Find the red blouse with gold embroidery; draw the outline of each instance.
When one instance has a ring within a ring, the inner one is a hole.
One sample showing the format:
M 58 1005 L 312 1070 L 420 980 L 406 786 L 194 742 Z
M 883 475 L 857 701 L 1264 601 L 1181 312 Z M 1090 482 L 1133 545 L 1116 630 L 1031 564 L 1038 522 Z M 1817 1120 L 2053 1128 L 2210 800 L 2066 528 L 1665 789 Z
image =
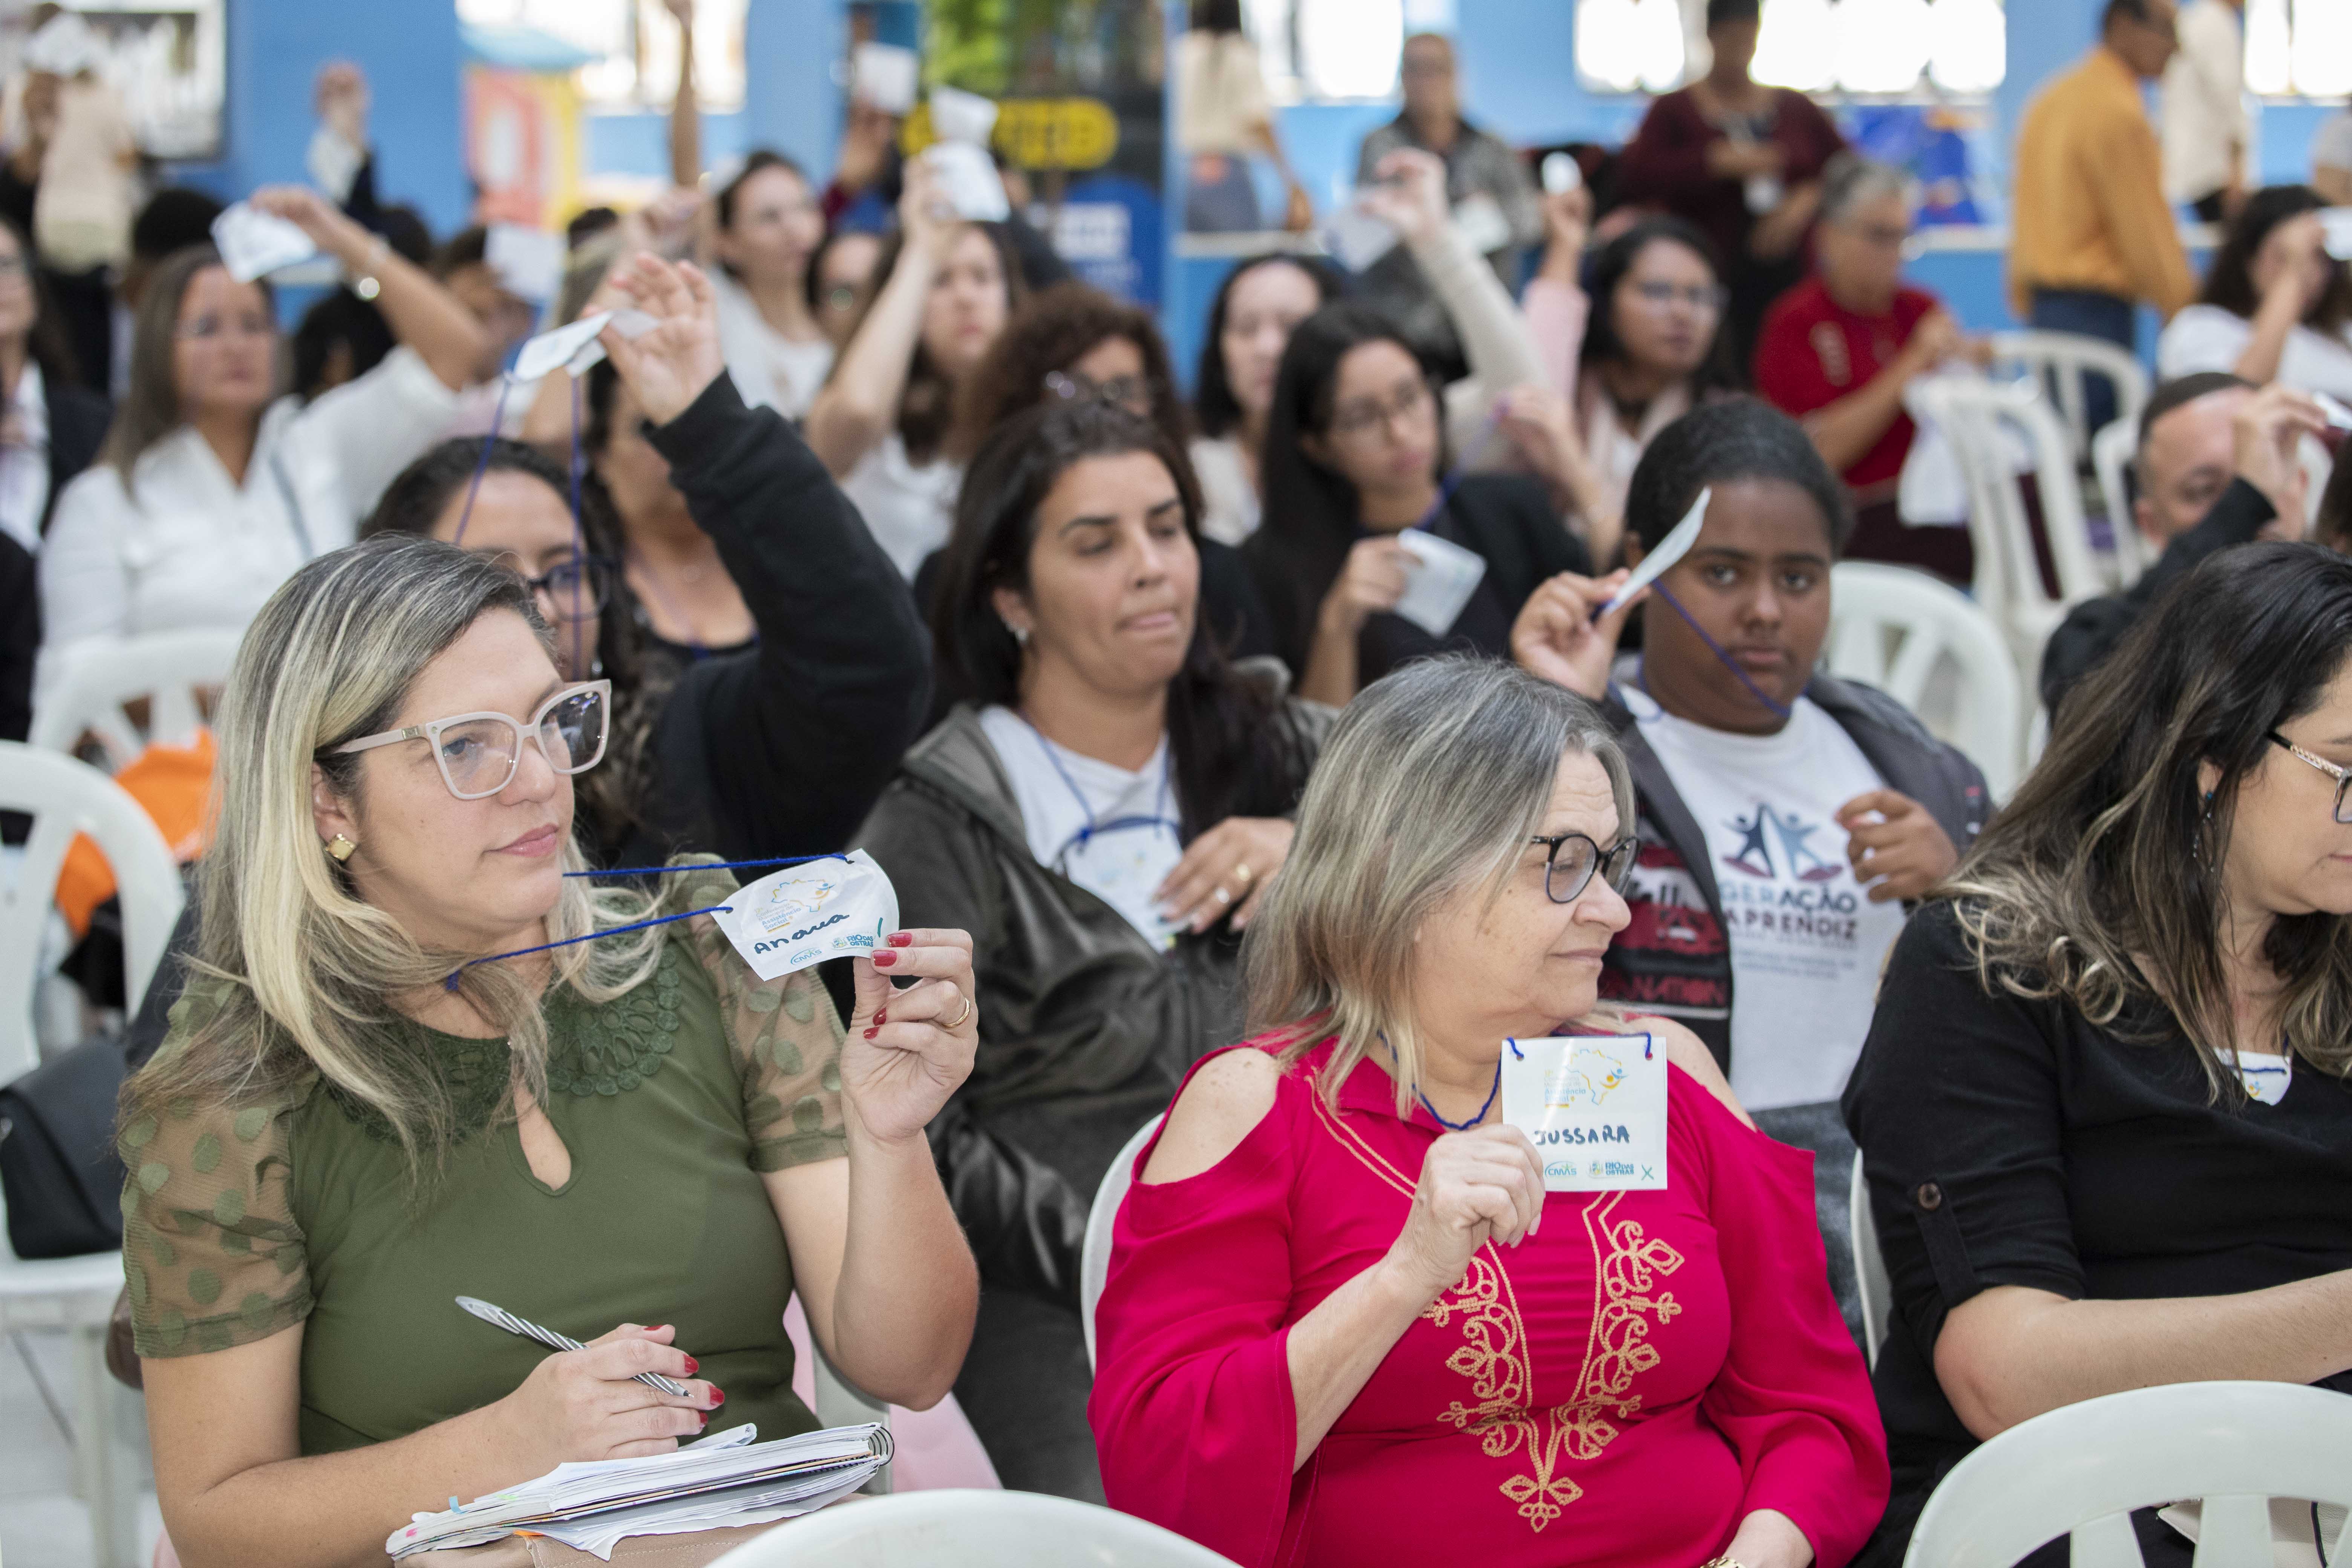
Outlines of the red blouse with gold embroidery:
M 1283 1078 L 1274 1108 L 1221 1163 L 1190 1179 L 1132 1188 L 1118 1217 L 1108 1283 L 1097 1314 L 1099 1364 L 1090 1407 L 1108 1500 L 1248 1565 L 1476 1562 L 1483 1568 L 1556 1568 L 1567 1564 L 1699 1564 L 1722 1550 L 1748 1512 L 1778 1509 L 1803 1530 L 1823 1568 L 1842 1568 L 1877 1523 L 1889 1488 L 1885 1440 L 1867 1374 L 1831 1297 L 1815 1217 L 1811 1157 L 1749 1131 L 1679 1068 L 1669 1070 L 1669 1185 L 1664 1191 L 1549 1194 L 1539 1230 L 1517 1248 L 1482 1247 L 1465 1274 L 1400 1340 L 1306 1465 L 1292 1472 L 1297 1427 L 1286 1346 L 1288 1326 L 1384 1255 L 1402 1226 L 1423 1154 L 1442 1131 L 1423 1109 L 1400 1121 L 1389 1077 L 1368 1060 L 1341 1086 L 1336 1116 L 1317 1090 L 1334 1043 L 1327 1040 Z

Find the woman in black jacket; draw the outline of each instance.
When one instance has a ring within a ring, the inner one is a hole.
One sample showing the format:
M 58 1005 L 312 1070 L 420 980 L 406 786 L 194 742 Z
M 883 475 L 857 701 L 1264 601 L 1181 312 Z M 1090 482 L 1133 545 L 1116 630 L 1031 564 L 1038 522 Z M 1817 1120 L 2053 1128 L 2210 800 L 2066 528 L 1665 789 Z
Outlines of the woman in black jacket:
M 1100 1501 L 1103 1496 L 1085 1408 L 1091 1382 L 1077 1306 L 1076 1256 L 1089 1199 L 1122 1143 L 1166 1104 L 1195 1058 L 1240 1035 L 1239 935 L 1287 854 L 1293 811 L 1330 714 L 1288 697 L 1271 660 L 1230 666 L 1202 614 L 1198 492 L 1179 446 L 1151 422 L 1092 397 L 1055 401 L 1013 416 L 981 446 L 963 483 L 934 620 L 942 677 L 969 699 L 913 748 L 857 837 L 895 881 L 902 921 L 971 932 L 982 1033 L 974 1072 L 929 1129 L 950 1194 L 988 1288 L 956 1395 L 1007 1486 Z
M 1273 625 L 1276 648 L 1297 675 L 1301 695 L 1337 706 L 1407 658 L 1448 648 L 1507 656 L 1512 619 L 1537 585 L 1559 573 L 1589 571 L 1588 552 L 1562 522 L 1540 482 L 1516 475 L 1477 474 L 1448 478 L 1441 399 L 1411 347 L 1384 317 L 1362 305 L 1339 304 L 1322 308 L 1293 331 L 1278 373 L 1264 448 L 1265 522 L 1243 545 Z M 1428 625 L 1398 613 L 1414 576 L 1447 568 L 1423 563 L 1419 554 L 1438 551 L 1457 560 L 1465 550 L 1477 558 L 1478 579 L 1443 625 Z M 1403 541 L 1413 531 L 1439 542 L 1422 552 Z

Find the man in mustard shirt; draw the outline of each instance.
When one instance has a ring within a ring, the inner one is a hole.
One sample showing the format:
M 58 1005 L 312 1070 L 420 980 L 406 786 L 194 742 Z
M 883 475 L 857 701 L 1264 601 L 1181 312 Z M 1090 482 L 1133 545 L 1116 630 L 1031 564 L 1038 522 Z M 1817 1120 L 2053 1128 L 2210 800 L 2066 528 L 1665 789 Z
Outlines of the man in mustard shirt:
M 2132 350 L 2137 303 L 2145 300 L 2168 317 L 2192 300 L 2196 286 L 2163 185 L 2161 149 L 2142 99 L 2142 83 L 2159 79 L 2177 48 L 2175 0 L 2108 0 L 2100 41 L 2076 67 L 2044 88 L 2026 111 L 2017 145 L 2009 282 L 2013 309 L 2036 329 L 2091 335 Z M 2095 430 L 2115 416 L 2114 389 L 2095 377 L 2085 391 Z

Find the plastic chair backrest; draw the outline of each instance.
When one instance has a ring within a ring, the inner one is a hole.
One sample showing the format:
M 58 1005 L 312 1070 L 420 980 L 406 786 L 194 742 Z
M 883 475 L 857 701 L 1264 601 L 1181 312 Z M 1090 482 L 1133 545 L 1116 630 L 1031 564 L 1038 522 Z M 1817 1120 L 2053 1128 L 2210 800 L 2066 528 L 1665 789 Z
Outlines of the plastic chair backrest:
M 1089 1503 L 1020 1491 L 942 1489 L 910 1492 L 831 1508 L 789 1521 L 719 1557 L 709 1568 L 1235 1568 L 1230 1559 L 1144 1520 Z
M 2070 452 L 2077 462 L 2088 458 L 2095 433 L 2089 428 L 2084 381 L 2085 374 L 2104 375 L 2116 389 L 2116 413 L 2112 423 L 2125 425 L 2135 431 L 2151 393 L 2148 373 L 2135 355 L 2104 340 L 2068 332 L 2032 331 L 1994 333 L 1991 340 L 1996 363 L 2027 370 L 2038 385 L 2053 390 L 2068 434 Z
M 204 719 L 198 692 L 225 685 L 242 634 L 235 630 L 202 629 L 129 637 L 110 646 L 88 646 L 68 650 L 53 681 L 45 682 L 28 738 L 33 745 L 54 751 L 70 751 L 83 732 L 94 733 L 104 745 L 112 771 L 129 764 L 151 741 L 183 745 L 193 740 Z M 143 736 L 124 711 L 124 704 L 142 699 L 150 705 Z
M 1946 657 L 1958 665 L 1960 707 L 1951 741 L 1982 769 L 1994 799 L 2006 799 L 2019 776 L 2022 726 L 2021 678 L 2007 643 L 1991 617 L 1964 595 L 1922 572 L 1897 566 L 1849 561 L 1832 569 L 1832 604 L 1827 662 L 1832 674 L 1878 687 L 1916 712 L 1933 669 Z
M 100 772 L 68 757 L 19 743 L 0 742 L 0 810 L 27 813 L 34 820 L 23 850 L 0 864 L 0 1085 L 38 1065 L 31 1013 L 43 924 L 48 919 L 61 862 L 77 833 L 93 838 L 115 873 L 123 916 L 128 1011 L 136 1013 L 185 900 L 179 868 L 160 832 L 133 798 Z
M 2091 458 L 2106 506 L 2116 568 L 2116 588 L 2127 588 L 2145 572 L 2155 555 L 2133 516 L 2130 468 L 2137 450 L 2137 427 L 2118 418 L 2093 437 Z
M 1849 1242 L 1854 1264 L 1867 1362 L 1873 1368 L 1886 1340 L 1892 1308 L 1891 1285 L 1880 1247 L 1864 1173 L 1863 1156 L 1858 1150 L 1852 1165 L 1849 1197 Z
M 1108 1170 L 1093 1201 L 1083 1240 L 1080 1268 L 1083 1330 L 1090 1370 L 1096 1363 L 1095 1310 L 1107 1282 L 1117 1212 L 1132 1182 L 1135 1162 L 1164 1120 L 1164 1114 L 1153 1117 L 1124 1144 Z
M 2237 1381 L 2180 1384 L 2134 1390 L 2058 1408 L 2010 1428 L 1972 1451 L 1947 1475 L 1919 1515 L 1904 1568 L 2008 1568 L 2045 1542 L 2071 1533 L 2073 1568 L 2144 1568 L 2128 1513 L 2185 1499 L 2204 1500 L 2197 1562 L 2203 1568 L 2269 1568 L 2273 1562 L 2268 1500 L 2276 1497 L 2336 1507 L 2352 1503 L 2352 1397 L 2300 1384 Z M 2352 1527 L 2347 1527 L 2323 1559 L 2335 1563 L 2352 1547 Z
M 1960 416 L 1951 406 L 1949 393 L 1963 378 L 1938 376 L 1916 381 L 1912 389 L 1929 419 L 1943 429 L 1960 461 L 1961 472 L 1969 491 L 1967 526 L 1972 546 L 1973 575 L 1969 591 L 1977 602 L 1998 618 L 2005 615 L 2008 599 L 2006 550 L 1996 517 L 1998 502 L 1990 479 L 1981 465 L 1969 462 L 1959 426 Z

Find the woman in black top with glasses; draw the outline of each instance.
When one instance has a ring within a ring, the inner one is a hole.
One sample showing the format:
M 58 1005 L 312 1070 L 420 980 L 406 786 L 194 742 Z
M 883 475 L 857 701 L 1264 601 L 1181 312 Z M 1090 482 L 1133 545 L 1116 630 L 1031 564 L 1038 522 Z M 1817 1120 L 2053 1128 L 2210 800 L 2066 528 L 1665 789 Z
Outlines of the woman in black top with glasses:
M 2219 552 L 2177 585 L 2059 708 L 2047 753 L 1956 870 L 1912 916 L 1884 973 L 1874 1020 L 1842 1106 L 1862 1156 L 1892 1289 L 1894 1316 L 1874 1372 L 1895 1476 L 1886 1520 L 1857 1564 L 1894 1568 L 1935 1485 L 1979 1441 L 2054 1407 L 2146 1385 L 2228 1379 L 2306 1383 L 2352 1394 L 2352 562 L 2315 544 L 2256 542 Z M 2136 1520 L 2150 1566 L 2189 1563 L 2188 1543 L 2150 1516 Z M 2024 1560 L 2063 1565 L 2063 1542 Z
M 620 563 L 621 525 L 596 485 L 582 489 L 585 570 L 575 582 L 569 479 L 561 463 L 516 441 L 469 440 L 446 442 L 395 479 L 362 531 L 422 533 L 509 558 L 533 584 L 572 679 L 601 673 L 615 682 L 614 743 L 582 800 L 586 834 L 606 865 L 653 864 L 679 846 L 718 852 L 730 859 L 830 851 L 846 841 L 919 732 L 930 694 L 929 643 L 905 584 L 817 458 L 773 411 L 748 408 L 723 369 L 706 281 L 648 258 L 629 280 L 641 307 L 661 318 L 659 329 L 611 352 L 628 404 L 647 424 L 634 433 L 650 447 L 742 595 L 757 632 L 751 647 L 677 664 L 648 657 L 636 603 Z
M 1386 318 L 1361 305 L 1325 306 L 1293 330 L 1277 374 L 1264 452 L 1265 522 L 1242 546 L 1273 626 L 1276 650 L 1290 665 L 1301 697 L 1339 707 L 1398 663 L 1447 648 L 1508 658 L 1511 622 L 1534 588 L 1559 572 L 1589 573 L 1588 552 L 1554 510 L 1544 485 L 1517 474 L 1450 475 L 1440 399 L 1414 353 Z M 1450 570 L 1422 558 L 1448 550 L 1477 557 L 1475 586 L 1435 605 L 1439 615 L 1408 618 L 1423 605 L 1406 596 L 1417 575 Z M 1422 554 L 1402 536 L 1422 531 L 1441 543 Z

